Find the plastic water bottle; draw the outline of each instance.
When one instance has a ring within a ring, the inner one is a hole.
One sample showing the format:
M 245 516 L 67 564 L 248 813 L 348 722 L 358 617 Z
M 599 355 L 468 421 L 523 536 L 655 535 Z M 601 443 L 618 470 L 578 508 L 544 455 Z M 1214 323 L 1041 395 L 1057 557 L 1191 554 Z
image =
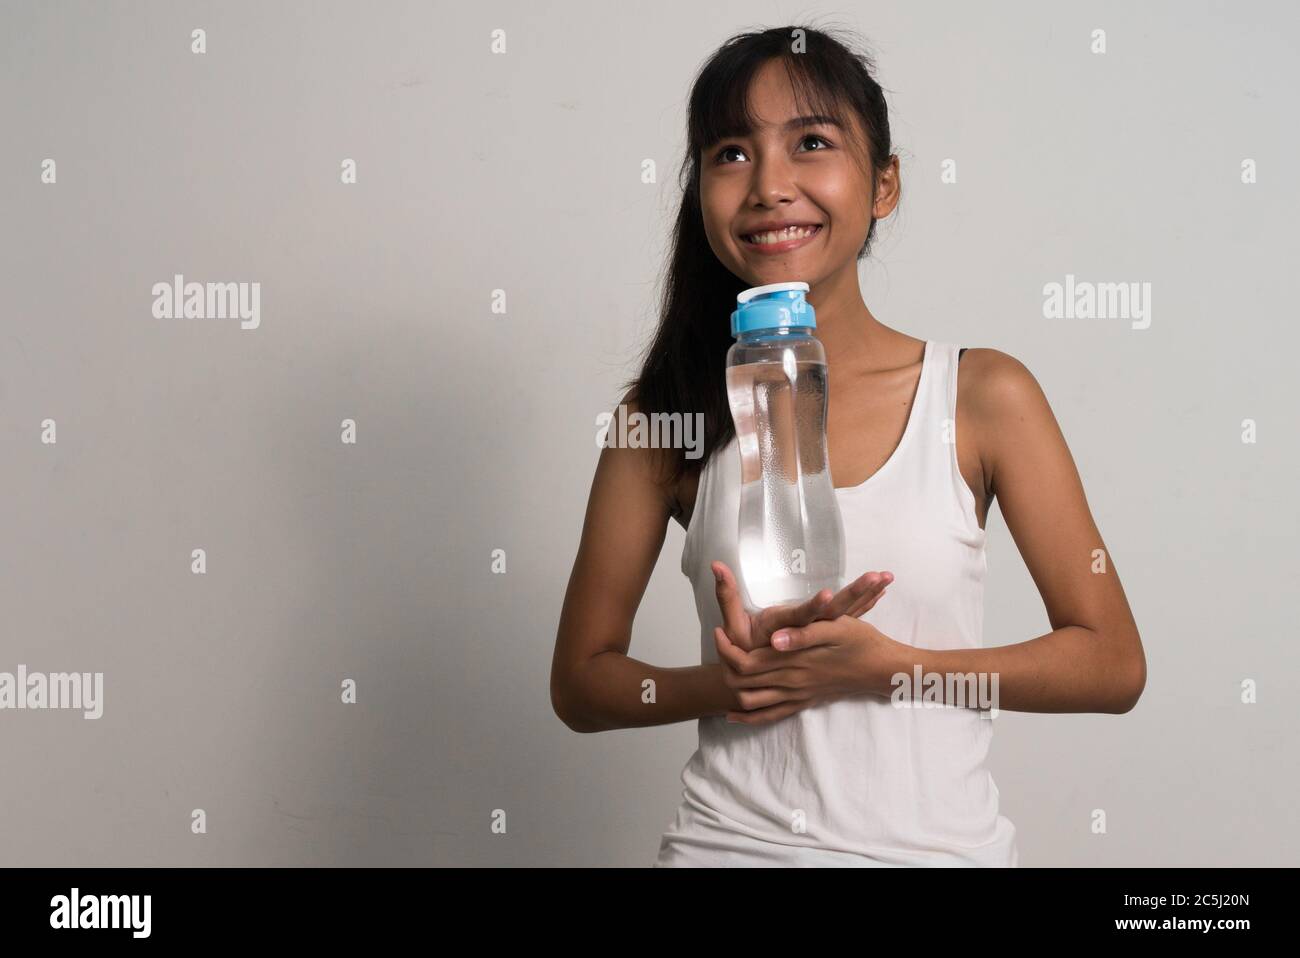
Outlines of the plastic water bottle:
M 739 513 L 739 578 L 752 609 L 804 601 L 825 587 L 836 591 L 843 586 L 845 552 L 842 520 L 830 471 L 826 438 L 827 368 L 823 346 L 812 333 L 815 326 L 814 308 L 804 298 L 810 286 L 800 281 L 749 288 L 737 296 L 738 308 L 731 315 L 731 331 L 736 340 L 727 353 L 726 383 L 741 459 L 741 487 Z

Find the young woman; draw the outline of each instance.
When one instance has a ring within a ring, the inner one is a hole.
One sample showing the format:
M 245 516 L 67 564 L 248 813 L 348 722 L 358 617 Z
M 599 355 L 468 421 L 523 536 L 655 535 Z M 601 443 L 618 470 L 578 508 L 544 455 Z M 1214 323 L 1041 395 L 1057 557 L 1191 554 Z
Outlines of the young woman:
M 899 161 L 892 153 L 887 108 L 868 59 L 822 30 L 790 27 L 734 36 L 702 67 L 689 100 L 687 174 L 656 336 L 621 405 L 627 411 L 704 413 L 704 456 L 651 447 L 602 449 L 559 625 L 550 687 L 556 713 L 573 729 L 587 732 L 698 719 L 699 747 L 683 771 L 683 801 L 661 841 L 657 865 L 1017 865 L 1016 828 L 998 811 L 998 789 L 984 766 L 993 726 L 987 700 L 962 703 L 951 677 L 996 678 L 996 710 L 1127 713 L 1145 686 L 1145 654 L 1119 578 L 1090 512 L 1075 465 L 1044 394 L 1025 366 L 1004 352 L 917 338 L 880 323 L 861 298 L 858 271 L 879 221 L 892 213 L 900 196 Z M 743 288 L 796 280 L 807 282 L 828 364 L 828 448 L 851 570 L 888 566 L 794 608 L 744 609 L 736 577 L 739 458 L 723 380 L 731 310 Z M 703 643 L 700 667 L 657 668 L 628 656 L 634 617 L 672 517 L 687 529 L 681 567 L 693 584 Z M 994 498 L 1043 598 L 1052 632 L 1015 644 L 986 648 L 982 644 L 985 522 Z M 934 674 L 942 682 L 922 708 L 922 687 Z

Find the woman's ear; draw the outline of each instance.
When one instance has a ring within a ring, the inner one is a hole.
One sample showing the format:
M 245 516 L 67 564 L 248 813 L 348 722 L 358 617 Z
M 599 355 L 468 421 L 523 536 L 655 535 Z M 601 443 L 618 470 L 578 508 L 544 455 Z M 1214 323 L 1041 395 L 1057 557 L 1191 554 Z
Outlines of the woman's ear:
M 875 195 L 872 212 L 874 219 L 879 220 L 887 217 L 893 212 L 897 205 L 900 193 L 899 159 L 897 155 L 891 155 L 885 168 L 877 172 L 875 179 Z

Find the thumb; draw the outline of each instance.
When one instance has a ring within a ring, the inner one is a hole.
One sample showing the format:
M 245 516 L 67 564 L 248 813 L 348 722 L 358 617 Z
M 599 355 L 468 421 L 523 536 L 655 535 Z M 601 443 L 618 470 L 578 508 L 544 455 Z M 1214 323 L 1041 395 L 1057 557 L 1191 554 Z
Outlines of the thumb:
M 745 609 L 734 575 L 724 562 L 714 561 L 711 565 L 716 581 L 715 593 L 722 614 L 724 627 L 727 633 L 747 642 L 751 637 L 749 633 L 750 618 Z

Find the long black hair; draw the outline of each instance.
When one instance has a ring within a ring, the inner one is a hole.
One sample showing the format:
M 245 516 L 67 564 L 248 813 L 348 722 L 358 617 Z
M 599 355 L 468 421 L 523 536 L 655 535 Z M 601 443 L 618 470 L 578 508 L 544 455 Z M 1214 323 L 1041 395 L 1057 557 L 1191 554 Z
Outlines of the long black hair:
M 757 125 L 749 106 L 749 86 L 761 67 L 770 60 L 782 61 L 804 115 L 812 113 L 833 117 L 846 132 L 854 128 L 848 117 L 855 116 L 868 142 L 857 144 L 861 158 L 867 156 L 873 197 L 877 171 L 886 168 L 892 155 L 887 106 L 870 57 L 827 31 L 805 26 L 789 26 L 733 35 L 706 61 L 695 78 L 689 98 L 686 153 L 678 178 L 683 194 L 676 220 L 659 306 L 659 322 L 636 377 L 623 384 L 642 413 L 704 414 L 703 452 L 697 459 L 687 458 L 683 449 L 670 451 L 663 461 L 670 465 L 669 481 L 675 483 L 689 471 L 699 471 L 715 451 L 725 447 L 734 435 L 725 382 L 725 355 L 732 342 L 728 319 L 736 304 L 736 295 L 749 285 L 726 268 L 712 251 L 705 232 L 700 197 L 700 159 L 702 150 L 725 137 L 749 134 Z M 874 218 L 857 259 L 867 256 L 877 226 Z

